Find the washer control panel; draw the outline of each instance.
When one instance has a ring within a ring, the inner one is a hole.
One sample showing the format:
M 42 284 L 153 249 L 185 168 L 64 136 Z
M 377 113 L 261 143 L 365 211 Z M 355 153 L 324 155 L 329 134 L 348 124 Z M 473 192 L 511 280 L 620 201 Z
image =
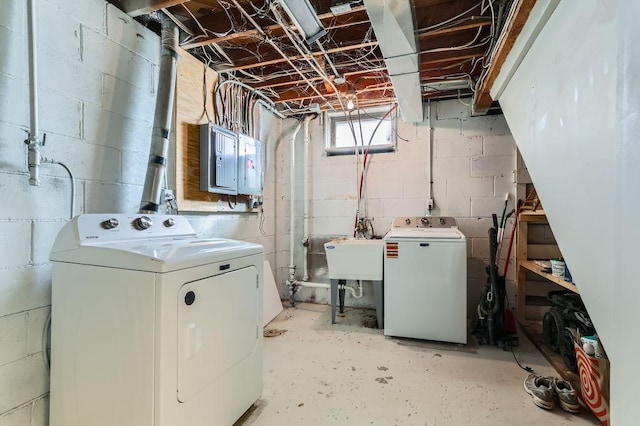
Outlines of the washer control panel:
M 103 243 L 144 238 L 195 236 L 195 232 L 185 217 L 176 215 L 110 214 L 84 214 L 72 219 L 77 222 L 78 236 L 81 244 Z
M 396 217 L 392 224 L 392 228 L 457 228 L 457 222 L 455 218 L 451 217 L 425 216 L 421 217 Z

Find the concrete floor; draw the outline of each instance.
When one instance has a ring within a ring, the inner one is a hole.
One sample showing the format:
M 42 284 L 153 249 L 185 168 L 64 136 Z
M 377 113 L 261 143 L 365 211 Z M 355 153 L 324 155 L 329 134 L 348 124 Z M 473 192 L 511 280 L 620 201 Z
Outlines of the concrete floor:
M 338 318 L 339 324 L 331 326 L 329 305 L 301 304 L 286 309 L 266 327 L 266 331 L 285 331 L 274 337 L 264 337 L 264 396 L 237 422 L 235 426 L 338 425 L 358 426 L 363 425 L 563 425 L 598 424 L 594 417 L 585 412 L 577 416 L 566 413 L 558 407 L 551 412 L 535 407 L 523 389 L 523 381 L 528 374 L 517 366 L 511 353 L 494 347 L 479 347 L 473 342 L 466 346 L 385 337 L 380 330 L 361 327 L 363 318 L 374 311 L 347 308 L 345 316 Z M 531 366 L 537 374 L 555 375 L 555 371 L 524 336 L 515 352 L 523 364 Z

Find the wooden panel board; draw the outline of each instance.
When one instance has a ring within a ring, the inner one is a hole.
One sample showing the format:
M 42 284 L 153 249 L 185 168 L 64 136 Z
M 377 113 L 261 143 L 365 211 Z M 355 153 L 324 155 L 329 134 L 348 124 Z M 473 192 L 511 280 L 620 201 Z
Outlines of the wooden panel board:
M 507 22 L 505 30 L 505 36 L 499 40 L 499 44 L 495 49 L 496 54 L 494 56 L 474 100 L 474 110 L 479 113 L 486 113 L 491 105 L 493 101 L 490 94 L 490 90 L 517 38 L 520 34 L 537 0 L 520 0 L 515 6 L 515 10 L 511 19 Z
M 217 210 L 218 195 L 199 190 L 200 151 L 199 126 L 208 122 L 204 107 L 204 64 L 181 48 L 178 63 L 178 69 L 176 93 L 176 165 L 175 176 L 177 201 L 180 211 L 207 212 L 212 212 Z M 213 90 L 217 82 L 217 73 L 211 69 L 207 69 L 206 76 L 207 110 L 212 121 L 215 116 L 213 97 Z
M 528 259 L 547 259 L 558 258 L 562 256 L 561 252 L 557 245 L 553 244 L 528 244 L 527 250 L 528 254 Z

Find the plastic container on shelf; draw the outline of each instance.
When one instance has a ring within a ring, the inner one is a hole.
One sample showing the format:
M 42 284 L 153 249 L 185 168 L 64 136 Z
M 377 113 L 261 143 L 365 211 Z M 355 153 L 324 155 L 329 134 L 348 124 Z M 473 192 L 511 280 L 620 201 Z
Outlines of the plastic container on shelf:
M 555 258 L 557 259 L 552 259 L 550 260 L 551 264 L 552 274 L 554 276 L 560 277 L 564 277 L 565 273 L 565 263 L 562 258 Z

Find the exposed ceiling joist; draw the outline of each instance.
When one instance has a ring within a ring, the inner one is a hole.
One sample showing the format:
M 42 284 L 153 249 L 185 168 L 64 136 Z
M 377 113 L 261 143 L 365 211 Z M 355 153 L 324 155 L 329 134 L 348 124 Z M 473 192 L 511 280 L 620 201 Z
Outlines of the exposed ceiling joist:
M 161 9 L 186 3 L 189 0 L 117 0 L 116 2 L 122 10 L 130 16 L 135 17 L 150 13 Z
M 257 89 L 265 89 L 270 88 L 292 86 L 305 83 L 304 80 L 297 79 L 293 79 L 290 77 L 280 77 L 268 82 L 258 84 L 254 86 Z M 373 74 L 386 73 L 386 68 L 380 67 L 381 68 L 366 69 L 358 70 L 360 71 L 346 72 L 342 73 L 343 77 L 347 78 L 364 74 Z M 325 79 L 319 76 L 318 77 L 314 77 L 307 79 L 310 81 L 319 81 Z
M 476 29 L 482 27 L 491 25 L 491 19 L 478 18 L 470 22 L 450 27 L 436 30 L 422 32 L 417 35 L 418 39 L 420 39 L 446 34 L 457 32 L 470 29 Z
M 290 18 L 277 5 L 276 0 L 113 0 L 125 5 L 130 13 L 143 13 L 160 8 L 172 17 L 186 35 L 182 45 L 205 63 L 213 63 L 216 70 L 265 93 L 289 114 L 309 112 L 311 104 L 320 104 L 323 109 L 340 106 L 338 94 L 349 90 L 357 92 L 358 106 L 398 102 L 403 116 L 408 114 L 412 121 L 421 119 L 421 98 L 468 96 L 473 91 L 462 84 L 467 80 L 471 87 L 485 72 L 490 48 L 498 43 L 494 25 L 505 21 L 512 7 L 491 7 L 490 3 L 476 0 L 365 0 L 344 8 L 345 12 L 334 15 L 330 10 L 331 6 L 346 0 L 308 0 L 328 32 L 318 44 L 300 46 L 297 37 L 290 35 L 296 31 L 288 22 Z M 462 80 L 460 90 L 451 90 L 453 80 Z M 528 0 L 505 0 L 507 5 L 522 2 Z M 413 44 L 410 51 L 399 49 L 407 43 Z
M 219 70 L 219 72 L 230 72 L 255 68 L 287 62 L 287 59 L 281 58 L 271 60 L 251 63 L 226 69 Z M 376 40 L 371 42 L 354 44 L 328 49 L 326 49 L 326 53 L 331 54 L 345 51 L 377 46 Z M 304 57 L 300 55 L 288 57 L 289 60 L 297 60 L 304 59 Z M 321 57 L 324 53 L 317 51 L 312 54 L 317 57 Z
M 181 47 L 187 50 L 216 43 L 245 38 L 261 39 L 262 35 L 254 28 L 249 30 L 236 32 L 223 36 L 204 39 L 183 44 Z M 335 29 L 367 22 L 360 19 L 355 22 L 343 22 L 349 20 L 349 16 L 360 14 L 366 17 L 366 14 L 360 13 L 365 11 L 365 6 L 358 6 L 345 13 L 340 15 L 340 21 L 335 26 L 329 25 L 331 19 L 337 17 L 331 13 L 317 15 L 327 30 Z M 215 21 L 221 19 L 220 13 L 213 16 L 199 19 L 200 25 L 207 26 L 209 21 Z M 275 31 L 280 31 L 282 27 L 278 24 L 274 24 L 262 28 L 265 33 L 269 34 Z M 198 29 L 198 25 L 194 22 L 186 24 L 190 27 Z M 223 14 L 225 19 L 227 14 Z
M 512 17 L 505 25 L 505 29 L 502 36 L 499 40 L 499 44 L 495 47 L 495 53 L 488 69 L 482 80 L 481 84 L 474 99 L 474 113 L 486 113 L 489 109 L 493 101 L 490 94 L 490 90 L 516 40 L 521 32 L 537 0 L 519 0 L 514 7 L 516 8 Z
M 279 99 L 274 99 L 274 103 L 281 103 L 298 101 L 318 98 L 317 94 L 305 90 L 303 91 L 294 91 L 284 92 Z M 389 83 L 384 83 L 382 87 L 377 84 L 373 84 L 370 86 L 364 87 L 355 91 L 359 94 L 376 91 L 381 92 L 389 91 L 389 92 L 393 93 L 393 86 Z M 339 93 L 329 91 L 325 89 L 320 90 L 320 91 L 324 97 L 328 98 L 333 97 L 337 97 Z

